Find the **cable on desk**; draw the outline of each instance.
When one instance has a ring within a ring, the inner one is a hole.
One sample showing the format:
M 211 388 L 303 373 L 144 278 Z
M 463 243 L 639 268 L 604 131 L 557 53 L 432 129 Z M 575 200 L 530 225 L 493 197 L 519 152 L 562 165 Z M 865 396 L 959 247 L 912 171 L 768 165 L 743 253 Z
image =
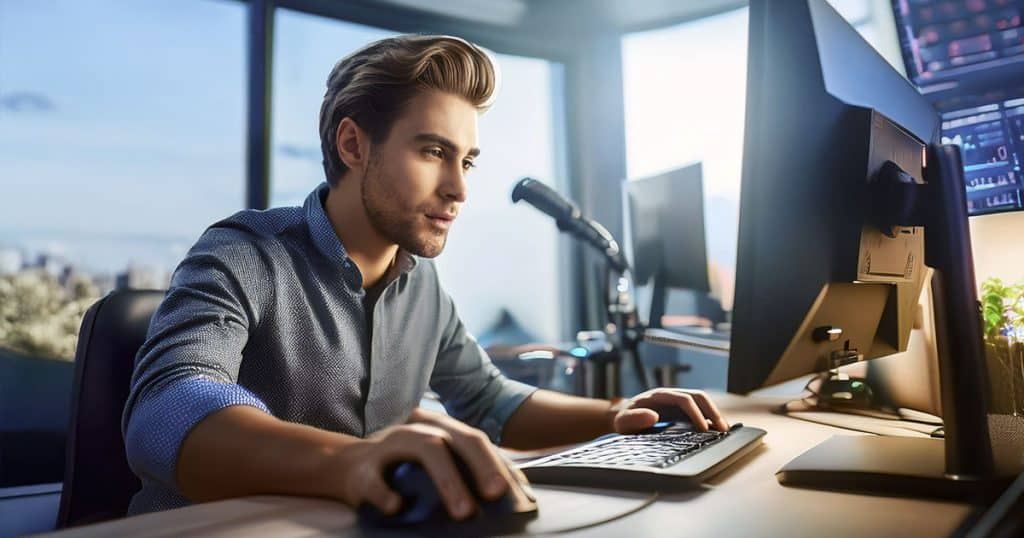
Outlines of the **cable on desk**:
M 645 501 L 636 507 L 628 511 L 620 513 L 608 518 L 580 525 L 563 528 L 550 531 L 545 531 L 544 534 L 556 534 L 572 532 L 603 525 L 635 513 L 653 504 L 661 495 L 657 492 L 653 492 Z

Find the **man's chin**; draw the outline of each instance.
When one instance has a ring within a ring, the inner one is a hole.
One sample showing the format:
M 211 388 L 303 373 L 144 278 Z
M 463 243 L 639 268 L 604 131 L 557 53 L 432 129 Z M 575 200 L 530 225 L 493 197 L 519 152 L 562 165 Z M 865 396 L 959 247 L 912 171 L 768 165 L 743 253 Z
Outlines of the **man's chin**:
M 446 244 L 447 234 L 436 236 L 430 233 L 430 237 L 423 237 L 407 243 L 411 244 L 400 245 L 401 248 L 419 257 L 426 258 L 434 258 L 441 254 Z

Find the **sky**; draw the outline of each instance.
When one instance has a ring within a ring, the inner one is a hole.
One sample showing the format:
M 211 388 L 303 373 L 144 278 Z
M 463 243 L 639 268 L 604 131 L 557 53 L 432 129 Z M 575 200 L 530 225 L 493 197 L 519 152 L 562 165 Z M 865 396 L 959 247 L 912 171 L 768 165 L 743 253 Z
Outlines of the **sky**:
M 96 270 L 116 270 L 129 261 L 165 264 L 181 256 L 206 225 L 241 208 L 244 200 L 244 6 L 237 2 L 212 0 L 192 2 L 151 1 L 143 5 L 131 1 L 5 0 L 0 3 L 0 177 L 4 193 L 0 201 L 0 243 L 8 246 L 29 243 L 66 255 Z M 26 100 L 11 97 L 33 95 L 35 106 L 17 106 Z

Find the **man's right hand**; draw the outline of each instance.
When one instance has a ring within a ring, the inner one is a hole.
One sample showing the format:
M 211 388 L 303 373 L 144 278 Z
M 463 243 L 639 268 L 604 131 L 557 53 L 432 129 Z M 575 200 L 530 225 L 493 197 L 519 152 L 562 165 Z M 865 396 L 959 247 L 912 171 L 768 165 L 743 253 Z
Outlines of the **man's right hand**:
M 346 444 L 338 450 L 327 476 L 340 477 L 334 496 L 354 508 L 367 501 L 386 514 L 393 514 L 400 508 L 401 498 L 385 482 L 385 475 L 394 464 L 407 461 L 419 462 L 431 477 L 451 517 L 458 520 L 468 517 L 476 510 L 475 500 L 454 464 L 453 453 L 464 461 L 472 474 L 479 492 L 488 500 L 498 499 L 507 492 L 512 480 L 526 481 L 520 472 L 507 464 L 483 432 L 444 415 L 416 410 L 410 420 L 414 423 L 393 426 L 380 431 L 365 439 Z

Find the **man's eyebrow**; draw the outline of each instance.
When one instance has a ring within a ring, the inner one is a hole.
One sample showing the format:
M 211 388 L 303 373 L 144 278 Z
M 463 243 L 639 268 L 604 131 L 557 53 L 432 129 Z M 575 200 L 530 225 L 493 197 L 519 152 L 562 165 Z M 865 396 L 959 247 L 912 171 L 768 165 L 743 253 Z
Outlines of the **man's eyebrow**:
M 447 138 L 435 133 L 422 133 L 415 136 L 413 140 L 424 142 L 431 142 L 442 146 L 451 153 L 458 154 L 459 147 L 452 141 Z M 479 155 L 481 150 L 478 148 L 472 148 L 467 152 L 467 156 L 476 158 Z

